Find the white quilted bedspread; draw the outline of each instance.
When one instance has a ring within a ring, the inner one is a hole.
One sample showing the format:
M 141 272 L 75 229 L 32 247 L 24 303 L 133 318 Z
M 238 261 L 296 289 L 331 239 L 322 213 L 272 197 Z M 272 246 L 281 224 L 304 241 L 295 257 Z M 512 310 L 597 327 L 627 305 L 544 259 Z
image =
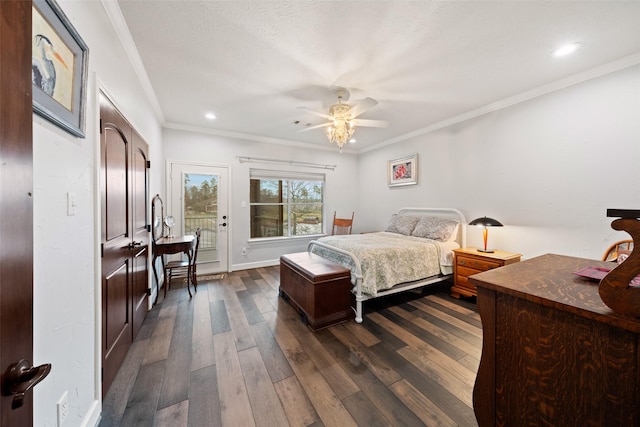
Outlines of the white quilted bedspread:
M 381 290 L 388 289 L 399 283 L 414 281 L 441 274 L 441 249 L 438 242 L 428 239 L 402 235 L 395 233 L 379 232 L 373 233 L 321 237 L 318 241 L 350 252 L 357 257 L 360 262 L 363 276 L 362 289 L 364 293 L 374 296 Z M 313 246 L 311 252 L 329 259 L 350 269 L 352 274 L 352 282 L 355 283 L 355 266 L 352 260 L 346 256 L 319 246 Z

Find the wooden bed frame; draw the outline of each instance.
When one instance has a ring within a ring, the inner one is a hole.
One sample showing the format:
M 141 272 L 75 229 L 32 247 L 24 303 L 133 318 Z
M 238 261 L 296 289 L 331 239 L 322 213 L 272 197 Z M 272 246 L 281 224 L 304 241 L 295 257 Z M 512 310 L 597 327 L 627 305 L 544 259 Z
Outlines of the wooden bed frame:
M 363 318 L 363 302 L 367 300 L 385 296 L 441 282 L 452 278 L 454 273 L 443 275 L 432 276 L 421 280 L 398 284 L 386 290 L 378 291 L 376 296 L 369 295 L 362 292 L 362 285 L 363 277 L 360 263 L 356 256 L 350 252 L 326 244 L 312 239 L 307 246 L 307 251 L 310 252 L 314 246 L 324 247 L 343 254 L 349 257 L 353 260 L 355 267 L 355 278 L 356 282 L 353 287 L 352 291 L 355 295 L 356 306 L 355 309 L 355 321 L 362 324 Z M 462 247 L 466 247 L 466 218 L 459 210 L 452 208 L 422 208 L 411 207 L 400 209 L 396 214 L 401 215 L 436 216 L 456 220 L 460 222 L 456 242 Z

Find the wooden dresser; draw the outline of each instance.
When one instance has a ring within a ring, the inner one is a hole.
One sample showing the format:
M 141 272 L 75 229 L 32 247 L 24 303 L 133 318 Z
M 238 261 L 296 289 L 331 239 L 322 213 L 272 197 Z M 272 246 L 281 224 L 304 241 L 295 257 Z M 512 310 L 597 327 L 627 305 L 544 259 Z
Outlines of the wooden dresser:
M 477 304 L 483 327 L 483 345 L 481 359 L 473 394 L 474 409 L 479 426 L 543 425 L 548 426 L 640 426 L 640 319 L 616 314 L 603 303 L 598 293 L 598 284 L 571 273 L 586 266 L 615 266 L 599 261 L 549 254 L 500 268 L 474 275 L 468 280 L 478 288 Z
M 463 296 L 471 297 L 477 295 L 475 286 L 468 281 L 468 277 L 474 274 L 520 261 L 521 255 L 513 253 L 497 250 L 491 253 L 480 252 L 474 247 L 454 249 L 454 284 L 451 289 L 451 295 L 456 298 Z

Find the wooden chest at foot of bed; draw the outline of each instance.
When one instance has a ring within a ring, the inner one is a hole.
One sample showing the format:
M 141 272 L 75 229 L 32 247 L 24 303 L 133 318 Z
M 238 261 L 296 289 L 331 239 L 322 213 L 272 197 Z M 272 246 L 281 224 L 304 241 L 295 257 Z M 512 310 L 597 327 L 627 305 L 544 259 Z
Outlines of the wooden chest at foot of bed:
M 315 330 L 346 321 L 354 317 L 352 306 L 353 297 L 351 290 L 350 272 L 347 268 L 309 252 L 297 253 L 282 255 L 280 259 L 280 294 L 289 301 L 291 305 L 304 315 L 311 329 Z

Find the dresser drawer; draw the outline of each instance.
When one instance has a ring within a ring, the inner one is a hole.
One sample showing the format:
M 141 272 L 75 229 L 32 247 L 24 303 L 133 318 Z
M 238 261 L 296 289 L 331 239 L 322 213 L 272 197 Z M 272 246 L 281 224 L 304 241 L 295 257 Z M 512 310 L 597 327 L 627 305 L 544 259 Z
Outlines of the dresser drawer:
M 475 272 L 480 272 L 499 267 L 503 264 L 502 263 L 489 261 L 490 260 L 462 257 L 456 257 L 458 266 L 478 270 Z

